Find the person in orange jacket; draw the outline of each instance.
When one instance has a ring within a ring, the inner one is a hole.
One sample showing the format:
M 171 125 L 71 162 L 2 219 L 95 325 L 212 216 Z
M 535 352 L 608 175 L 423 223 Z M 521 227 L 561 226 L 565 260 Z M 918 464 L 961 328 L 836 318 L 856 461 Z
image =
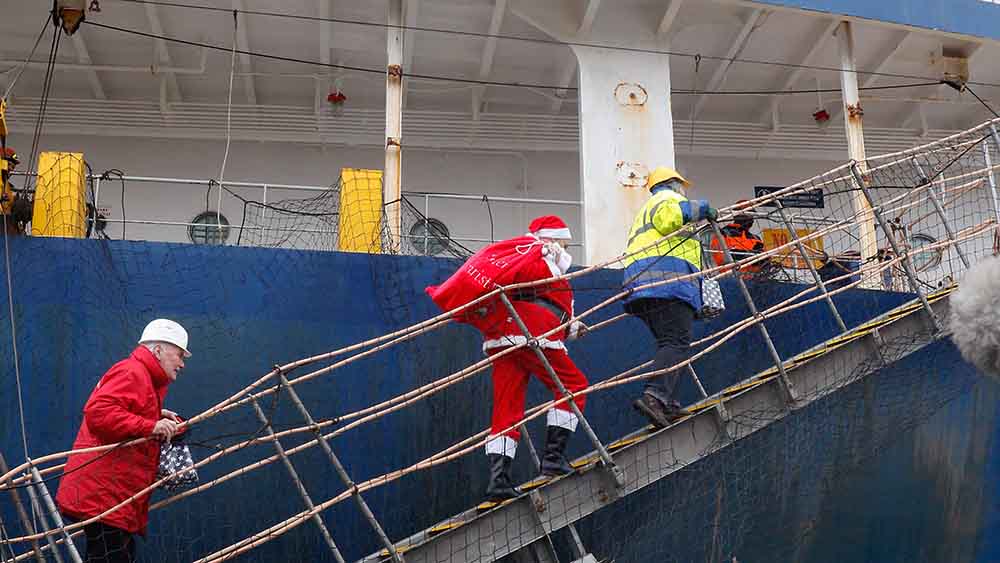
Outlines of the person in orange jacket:
M 754 218 L 750 214 L 742 213 L 735 216 L 733 222 L 720 229 L 727 246 L 735 262 L 764 251 L 764 245 L 762 239 L 750 230 L 754 223 Z M 720 244 L 718 238 L 713 236 L 710 246 L 713 259 L 716 265 L 722 266 L 725 262 L 725 257 Z M 756 264 L 742 268 L 743 272 L 754 273 L 761 271 L 762 264 Z M 739 200 L 736 204 L 747 203 L 747 200 Z

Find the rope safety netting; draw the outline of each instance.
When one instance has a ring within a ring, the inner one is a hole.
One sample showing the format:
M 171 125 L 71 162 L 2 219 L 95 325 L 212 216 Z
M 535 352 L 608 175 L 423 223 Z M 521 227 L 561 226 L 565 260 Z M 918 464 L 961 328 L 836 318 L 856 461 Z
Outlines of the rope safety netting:
M 263 265 L 257 270 L 266 307 L 287 327 L 287 351 L 301 351 L 294 338 L 323 330 L 324 321 L 299 325 L 285 317 L 295 298 L 276 282 L 293 276 L 297 288 L 334 301 L 318 278 L 344 275 L 347 287 L 365 281 L 381 300 L 369 311 L 391 330 L 275 366 L 248 382 L 239 376 L 227 395 L 188 417 L 200 480 L 195 487 L 152 500 L 152 517 L 169 519 L 169 531 L 152 537 L 161 560 L 216 562 L 238 557 L 268 559 L 273 548 L 287 557 L 380 560 L 414 547 L 404 539 L 471 506 L 481 497 L 489 407 L 486 375 L 493 360 L 526 347 L 522 343 L 479 358 L 474 332 L 452 321 L 456 313 L 543 282 L 504 286 L 458 309 L 431 316 L 421 284 L 441 282 L 458 264 L 453 260 L 392 256 L 344 257 L 343 272 L 328 272 L 323 251 L 336 249 L 340 211 L 334 186 L 329 193 L 262 204 L 246 200 L 239 244 Z M 666 370 L 681 372 L 683 401 L 698 413 L 751 386 L 785 376 L 802 352 L 844 334 L 901 305 L 926 316 L 973 262 L 998 252 L 998 213 L 994 177 L 1000 150 L 993 121 L 911 150 L 850 163 L 740 206 L 721 210 L 720 224 L 739 214 L 750 215 L 765 235 L 766 250 L 730 263 L 707 250 L 701 272 L 650 284 L 656 286 L 709 277 L 723 283 L 728 305 L 723 317 L 699 324 L 689 359 Z M 796 389 L 796 409 L 763 405 L 734 418 L 696 454 L 661 450 L 619 471 L 636 475 L 659 463 L 664 474 L 602 510 L 584 513 L 581 500 L 588 491 L 568 491 L 562 505 L 580 515 L 543 539 L 547 549 L 570 560 L 590 551 L 605 561 L 734 559 L 747 553 L 806 554 L 822 544 L 815 532 L 832 513 L 821 501 L 833 491 L 849 488 L 865 464 L 971 388 L 970 379 L 950 376 L 961 362 L 934 341 L 945 335 L 943 318 L 938 323 L 893 340 L 874 340 L 878 351 L 862 363 L 827 361 L 811 387 Z M 620 268 L 625 256 L 565 274 L 577 297 L 577 314 L 546 337 L 581 319 L 591 332 L 569 350 L 590 379 L 586 416 L 600 445 L 578 432 L 571 448 L 583 472 L 605 464 L 593 451 L 609 446 L 643 425 L 627 408 L 640 382 L 660 373 L 649 371 L 651 344 L 621 307 Z M 33 491 L 39 479 L 55 485 L 70 453 L 112 453 L 147 440 L 143 438 L 112 445 L 37 455 L 0 474 L 1 560 L 24 561 L 82 534 L 82 527 L 152 496 L 169 478 L 159 479 L 95 518 L 58 526 L 46 518 L 18 518 L 12 493 Z M 190 277 L 210 250 L 179 245 L 164 254 L 118 246 L 103 239 L 81 250 L 107 288 L 66 280 L 66 291 L 85 303 L 108 299 L 120 310 L 70 322 L 127 334 L 154 306 L 130 310 L 129 297 L 104 294 L 141 280 L 147 296 L 170 295 L 176 288 L 158 287 L 154 278 L 137 278 L 152 262 Z M 220 338 L 197 352 L 211 365 L 238 375 L 269 362 L 254 351 L 275 347 L 274 336 L 235 326 L 206 312 L 238 299 L 208 272 L 200 271 L 193 328 Z M 438 561 L 501 558 L 521 546 L 511 543 L 528 524 L 513 516 L 489 538 L 431 556 Z M 535 435 L 548 410 L 574 397 L 551 398 L 533 389 L 522 424 Z M 701 221 L 681 228 L 651 246 L 696 238 L 709 250 L 714 228 Z M 399 201 L 404 231 L 426 218 L 406 199 Z M 824 208 L 806 211 L 778 203 L 820 194 Z M 473 251 L 436 233 L 445 254 L 461 260 Z M 383 223 L 371 245 L 390 249 L 391 236 Z M 534 475 L 529 455 L 519 456 L 517 474 Z M 403 254 L 427 251 L 427 237 L 403 248 Z M 111 353 L 120 343 L 109 335 L 95 351 Z M 433 499 L 414 492 L 433 486 Z M 805 516 L 813 526 L 790 527 Z M 49 304 L 24 300 L 24 309 Z

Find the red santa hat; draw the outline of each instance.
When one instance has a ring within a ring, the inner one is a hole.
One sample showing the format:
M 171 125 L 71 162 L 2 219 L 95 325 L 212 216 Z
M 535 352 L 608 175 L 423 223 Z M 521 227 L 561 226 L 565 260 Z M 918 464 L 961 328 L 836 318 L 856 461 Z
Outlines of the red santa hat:
M 567 225 L 562 219 L 554 215 L 549 215 L 536 218 L 532 220 L 529 226 L 529 232 L 534 235 L 540 238 L 559 239 L 571 239 L 572 237 Z

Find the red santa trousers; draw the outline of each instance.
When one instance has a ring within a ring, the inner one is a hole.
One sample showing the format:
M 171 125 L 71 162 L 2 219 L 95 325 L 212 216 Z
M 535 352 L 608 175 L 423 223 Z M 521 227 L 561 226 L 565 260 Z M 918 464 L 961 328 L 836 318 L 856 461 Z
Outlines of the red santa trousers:
M 493 404 L 491 427 L 491 440 L 486 443 L 486 452 L 502 454 L 513 458 L 521 434 L 516 427 L 500 436 L 500 432 L 514 424 L 524 416 L 525 397 L 530 375 L 534 374 L 553 394 L 554 399 L 561 399 L 563 395 L 534 351 L 525 347 L 492 362 Z M 565 387 L 570 392 L 576 392 L 588 387 L 588 379 L 576 366 L 564 349 L 550 349 L 543 349 L 544 355 Z M 561 426 L 574 432 L 578 421 L 567 401 L 555 407 L 547 413 L 548 425 Z M 573 399 L 581 413 L 585 407 L 586 395 L 579 395 Z M 500 349 L 490 349 L 490 353 L 500 352 Z

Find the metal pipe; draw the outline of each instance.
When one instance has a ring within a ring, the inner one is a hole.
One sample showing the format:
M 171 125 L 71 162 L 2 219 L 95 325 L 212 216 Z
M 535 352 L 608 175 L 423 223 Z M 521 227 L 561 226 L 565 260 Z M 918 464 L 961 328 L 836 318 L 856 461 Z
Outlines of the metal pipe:
M 82 560 L 71 537 L 65 529 L 65 524 L 58 509 L 49 492 L 36 466 L 31 465 L 30 471 L 34 484 L 38 487 L 38 491 L 45 505 L 50 512 L 51 519 L 61 531 L 64 538 L 66 540 L 65 545 L 71 559 L 76 563 L 82 563 Z
M 520 433 L 524 436 L 529 455 L 536 470 L 541 471 L 541 460 L 525 424 L 519 426 Z M 542 556 L 552 560 L 558 560 L 555 552 L 555 548 L 549 531 L 545 531 L 545 543 L 547 550 L 543 551 Z M 536 544 L 532 544 L 536 550 L 540 548 Z M 568 525 L 572 528 L 572 524 Z
M 985 163 L 989 172 L 988 176 L 993 199 L 992 201 L 997 223 L 997 229 L 1000 229 L 1000 199 L 998 195 L 997 185 L 994 172 L 992 169 L 991 159 L 991 155 L 988 144 L 984 143 L 983 145 L 985 157 Z M 994 124 L 991 124 L 992 138 L 997 147 L 1000 152 L 1000 134 Z
M 383 200 L 389 232 L 390 245 L 397 249 L 402 245 L 399 237 L 401 233 L 401 184 L 402 106 L 403 90 L 402 85 L 403 65 L 403 31 L 399 28 L 402 24 L 402 0 L 389 0 L 387 11 L 387 48 L 385 126 L 385 159 L 383 175 Z
M 703 399 L 708 397 L 707 393 L 700 380 L 696 372 L 693 367 L 693 365 L 689 363 L 687 367 Z
M 910 259 L 908 250 L 903 252 L 895 236 L 874 201 L 863 177 L 858 169 L 857 163 L 851 166 L 851 171 L 863 194 L 871 206 L 873 213 L 896 256 L 902 258 L 902 263 L 911 288 L 917 295 L 928 316 L 935 331 L 941 331 L 940 322 L 930 305 L 920 287 Z
M 735 270 L 735 278 L 750 312 L 752 316 L 761 320 L 756 324 L 766 344 L 781 378 L 781 382 L 790 402 L 795 403 L 798 399 L 797 394 L 784 368 L 783 363 L 776 349 L 765 325 L 763 316 L 759 313 L 737 266 Z M 709 222 L 719 242 L 726 263 L 731 264 L 735 262 L 723 235 L 716 221 L 710 219 Z
M 492 196 L 487 196 L 491 202 L 505 202 L 531 204 L 564 205 L 575 206 L 581 206 L 583 202 L 568 200 L 559 200 L 528 198 L 496 197 Z M 481 201 L 484 195 L 475 195 L 453 194 L 429 192 L 418 192 L 404 191 L 403 195 L 414 195 L 427 196 L 442 199 L 467 200 L 472 200 Z
M 970 263 L 960 246 L 956 241 L 956 237 L 954 232 L 947 217 L 944 209 L 938 197 L 932 188 L 928 187 L 927 193 L 937 214 L 941 220 L 949 240 L 952 241 L 954 247 L 967 270 L 970 266 Z M 922 181 L 921 184 L 930 183 L 931 179 L 925 174 L 923 169 L 920 165 L 915 156 L 911 159 L 918 172 Z M 944 184 L 942 184 L 942 191 L 944 188 Z
M 313 418 L 302 402 L 298 394 L 283 373 L 279 369 L 278 374 L 281 386 L 286 390 L 293 404 L 308 425 L 313 426 L 313 430 L 319 444 L 333 466 L 336 472 L 345 485 L 350 491 L 364 517 L 375 531 L 381 542 L 388 551 L 395 563 L 403 563 L 402 558 L 358 490 L 357 486 L 352 480 L 344 467 L 330 446 L 328 440 L 323 434 L 321 429 L 317 427 Z
M 34 533 L 34 528 L 21 500 L 16 487 L 11 487 L 9 490 L 17 513 L 20 520 L 26 531 Z M 31 543 L 34 554 L 39 563 L 45 563 L 45 559 L 41 552 L 41 550 L 37 540 L 32 540 Z M 0 473 L 5 474 L 10 470 L 2 453 L 0 452 Z
M 525 424 L 519 426 L 520 433 L 525 437 L 525 443 L 531 459 L 536 471 L 541 471 L 541 458 L 540 458 Z M 574 524 L 570 524 L 567 526 L 571 536 L 571 544 L 577 554 L 578 558 L 584 557 L 587 553 Z M 546 532 L 547 543 L 552 550 L 550 556 L 555 557 L 554 547 L 551 538 L 550 533 Z
M 311 511 L 315 508 L 314 504 L 291 461 L 287 456 L 279 439 L 273 439 L 272 443 L 294 483 L 299 494 L 307 508 Z M 311 518 L 318 528 L 334 559 L 338 563 L 346 563 L 319 513 L 314 513 Z M 274 437 L 274 432 L 270 420 L 266 417 L 257 400 L 253 399 L 252 404 L 258 418 L 262 423 L 268 437 Z
M 564 397 L 569 397 L 570 394 L 552 367 L 544 353 L 538 346 L 534 336 L 530 332 L 505 293 L 501 292 L 500 297 L 511 316 L 521 331 L 530 342 L 529 346 L 543 365 L 546 371 Z M 624 477 L 620 469 L 616 466 L 605 448 L 574 401 L 570 400 L 568 404 L 588 438 L 595 446 L 604 465 L 611 473 L 618 487 L 624 486 Z
M 429 216 L 429 195 L 425 194 L 424 197 L 424 233 L 423 237 L 424 241 L 424 255 L 426 256 L 428 253 L 428 248 L 429 226 L 428 220 Z
M 830 309 L 841 332 L 846 332 L 847 328 L 836 306 L 826 288 L 825 284 L 819 275 L 800 238 L 788 219 L 784 207 L 779 200 L 777 201 L 778 211 L 781 218 L 795 243 L 800 254 L 807 264 L 810 272 L 813 278 Z
M 97 209 L 99 206 L 99 200 L 101 184 L 101 179 L 101 177 L 94 178 L 94 195 L 95 217 L 95 224 L 96 220 Z
M 332 190 L 331 186 L 296 185 L 289 184 L 232 181 L 226 180 L 223 186 L 230 187 L 266 189 L 277 189 L 293 191 L 311 191 L 326 192 Z M 204 179 L 133 176 L 123 176 L 123 180 L 127 182 L 148 183 L 164 183 L 185 185 L 208 186 L 210 183 L 214 185 L 218 183 L 212 180 Z M 489 196 L 489 201 L 516 203 L 554 205 L 581 206 L 582 201 L 529 198 L 518 198 L 502 196 Z M 413 191 L 402 191 L 401 195 L 412 196 L 428 196 L 439 199 L 470 200 L 480 201 L 484 195 L 474 195 Z M 37 174 L 23 171 L 17 171 L 11 174 L 12 176 L 29 177 Z M 96 180 L 101 176 L 92 175 L 87 177 Z
M 45 516 L 32 481 L 26 488 L 33 511 L 40 519 L 43 528 L 49 528 L 49 523 Z M 49 546 L 49 550 L 58 563 L 64 563 L 62 556 L 57 547 L 55 539 L 52 535 L 46 534 L 45 539 Z

